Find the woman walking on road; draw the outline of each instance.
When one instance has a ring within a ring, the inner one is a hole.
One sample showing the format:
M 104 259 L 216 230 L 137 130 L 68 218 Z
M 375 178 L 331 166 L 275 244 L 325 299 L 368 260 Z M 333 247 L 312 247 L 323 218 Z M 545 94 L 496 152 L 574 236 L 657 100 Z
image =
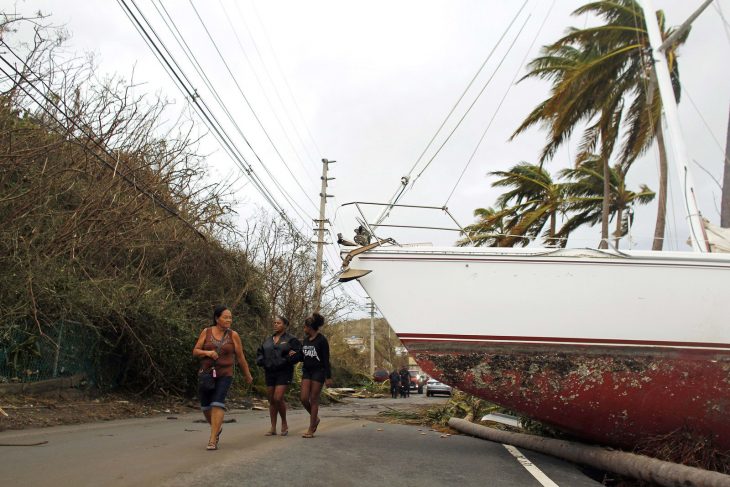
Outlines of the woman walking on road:
M 320 394 L 324 383 L 331 386 L 331 372 L 329 360 L 329 347 L 327 339 L 318 331 L 326 320 L 318 313 L 314 313 L 305 320 L 304 327 L 305 337 L 302 343 L 303 362 L 301 392 L 301 402 L 310 415 L 310 426 L 306 433 L 301 436 L 305 438 L 313 438 L 320 421 L 318 415 Z
M 212 370 L 215 378 L 215 387 L 211 390 L 199 390 L 201 408 L 207 421 L 211 426 L 211 430 L 207 450 L 217 450 L 222 428 L 225 409 L 225 399 L 233 379 L 233 371 L 236 359 L 244 374 L 246 382 L 250 384 L 253 380 L 244 354 L 240 336 L 236 331 L 231 330 L 232 318 L 231 312 L 227 307 L 220 305 L 215 307 L 213 317 L 213 326 L 207 327 L 202 331 L 193 349 L 193 356 L 201 358 L 201 371 Z
M 267 337 L 258 349 L 256 363 L 264 368 L 271 423 L 271 427 L 266 436 L 276 435 L 277 417 L 281 415 L 281 436 L 285 436 L 289 433 L 286 415 L 286 403 L 284 399 L 285 393 L 293 378 L 294 364 L 301 360 L 301 344 L 298 339 L 287 332 L 289 320 L 282 316 L 276 316 L 273 322 L 273 335 Z

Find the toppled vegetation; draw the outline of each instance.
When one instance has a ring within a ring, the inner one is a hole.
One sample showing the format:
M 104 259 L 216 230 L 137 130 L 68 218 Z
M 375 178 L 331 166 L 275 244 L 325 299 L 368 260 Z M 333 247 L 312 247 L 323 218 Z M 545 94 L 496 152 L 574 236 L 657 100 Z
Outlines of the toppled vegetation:
M 121 388 L 139 393 L 194 394 L 196 364 L 190 352 L 200 330 L 210 323 L 213 305 L 224 303 L 230 307 L 250 361 L 263 337 L 270 331 L 270 314 L 283 312 L 296 327 L 313 308 L 314 267 L 309 242 L 286 222 L 260 213 L 258 220 L 245 223 L 243 231 L 235 225 L 230 183 L 209 180 L 204 157 L 198 155 L 195 125 L 183 112 L 174 120 L 168 101 L 135 95 L 135 83 L 117 77 L 97 79 L 92 59 L 60 56 L 66 33 L 48 26 L 42 16 L 31 19 L 0 17 L 0 33 L 6 54 L 15 59 L 0 76 L 0 279 L 0 382 L 37 380 L 83 372 L 102 389 Z M 321 311 L 330 317 L 348 303 L 329 297 Z M 31 45 L 12 41 L 15 29 L 31 29 Z M 251 367 L 257 383 L 263 383 L 263 371 Z

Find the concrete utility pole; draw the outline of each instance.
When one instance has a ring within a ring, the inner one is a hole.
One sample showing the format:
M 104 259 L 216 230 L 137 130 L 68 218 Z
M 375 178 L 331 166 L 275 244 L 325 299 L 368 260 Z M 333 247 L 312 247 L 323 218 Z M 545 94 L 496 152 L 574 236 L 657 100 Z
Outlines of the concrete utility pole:
M 371 378 L 374 374 L 375 370 L 375 364 L 374 360 L 375 354 L 375 342 L 374 319 L 375 311 L 374 302 L 370 298 L 370 370 Z
M 319 311 L 321 306 L 322 284 L 323 246 L 326 242 L 324 240 L 324 232 L 328 231 L 325 227 L 325 223 L 329 223 L 325 216 L 326 198 L 333 196 L 326 193 L 328 181 L 336 178 L 327 178 L 328 168 L 328 164 L 336 162 L 326 159 L 322 159 L 323 167 L 323 173 L 321 177 L 320 210 L 319 219 L 313 221 L 317 224 L 317 242 L 316 270 L 315 283 L 315 311 Z

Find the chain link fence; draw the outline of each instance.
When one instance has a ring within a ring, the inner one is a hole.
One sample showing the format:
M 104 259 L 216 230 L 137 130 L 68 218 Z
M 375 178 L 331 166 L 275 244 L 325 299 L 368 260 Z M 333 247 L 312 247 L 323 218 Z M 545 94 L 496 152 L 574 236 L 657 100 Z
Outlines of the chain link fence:
M 27 383 L 68 376 L 83 373 L 94 383 L 96 376 L 95 372 L 100 340 L 94 331 L 87 326 L 67 321 L 59 321 L 39 332 L 37 328 L 30 328 L 23 326 L 9 326 L 0 331 L 0 383 Z

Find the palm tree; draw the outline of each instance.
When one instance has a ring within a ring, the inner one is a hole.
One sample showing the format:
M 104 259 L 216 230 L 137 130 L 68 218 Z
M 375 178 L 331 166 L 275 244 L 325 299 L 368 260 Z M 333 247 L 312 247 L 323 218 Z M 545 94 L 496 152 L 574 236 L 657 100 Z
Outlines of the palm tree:
M 577 228 L 583 225 L 593 225 L 600 221 L 602 216 L 604 178 L 603 177 L 603 163 L 600 157 L 594 156 L 573 169 L 566 169 L 560 172 L 560 177 L 567 180 L 564 184 L 566 196 L 566 211 L 572 213 L 556 235 L 559 237 L 566 237 Z M 620 239 L 627 233 L 633 208 L 637 204 L 647 204 L 654 199 L 655 193 L 645 185 L 641 185 L 638 192 L 627 190 L 625 176 L 625 167 L 617 164 L 610 169 L 610 177 L 609 184 L 611 197 L 609 203 L 610 218 L 615 220 L 616 226 L 614 233 L 614 246 L 618 249 Z
M 502 240 L 507 235 L 508 231 L 504 226 L 505 220 L 505 216 L 509 213 L 509 209 L 502 208 L 497 209 L 491 208 L 478 208 L 473 212 L 478 221 L 464 228 L 462 234 L 469 235 L 457 241 L 457 246 L 467 246 L 471 245 L 478 246 L 499 247 Z
M 530 241 L 538 236 L 547 223 L 548 227 L 543 235 L 545 246 L 557 246 L 562 241 L 556 237 L 558 214 L 564 210 L 564 189 L 562 184 L 555 183 L 549 173 L 540 166 L 522 162 L 507 171 L 496 171 L 488 174 L 500 177 L 492 186 L 511 188 L 495 201 L 499 209 L 487 208 L 478 208 L 474 213 L 479 219 L 476 223 L 465 228 L 465 233 L 469 234 L 475 245 L 510 247 L 517 245 L 526 246 Z M 467 245 L 472 242 L 463 238 L 457 245 Z
M 577 161 L 585 160 L 598 149 L 602 164 L 603 183 L 602 228 L 602 247 L 607 246 L 610 196 L 610 160 L 617 142 L 622 138 L 618 163 L 628 169 L 635 159 L 649 148 L 656 137 L 659 142 L 661 171 L 659 208 L 655 236 L 655 247 L 662 242 L 666 196 L 666 160 L 660 123 L 661 105 L 659 97 L 654 95 L 656 83 L 643 14 L 636 0 L 594 1 L 576 10 L 573 15 L 591 14 L 605 20 L 605 25 L 583 29 L 570 28 L 565 36 L 553 44 L 543 47 L 542 55 L 530 63 L 528 73 L 524 78 L 538 77 L 552 81 L 551 96 L 534 109 L 512 135 L 513 138 L 533 125 L 540 124 L 549 130 L 548 139 L 540 158 L 540 164 L 551 158 L 555 152 L 570 136 L 576 127 L 584 125 Z M 679 99 L 679 76 L 676 58 L 676 48 L 686 40 L 686 32 L 667 52 L 676 97 Z M 657 14 L 663 38 L 671 35 L 672 31 L 665 28 L 664 14 L 660 10 Z

